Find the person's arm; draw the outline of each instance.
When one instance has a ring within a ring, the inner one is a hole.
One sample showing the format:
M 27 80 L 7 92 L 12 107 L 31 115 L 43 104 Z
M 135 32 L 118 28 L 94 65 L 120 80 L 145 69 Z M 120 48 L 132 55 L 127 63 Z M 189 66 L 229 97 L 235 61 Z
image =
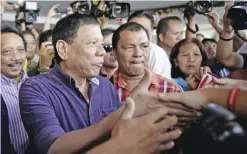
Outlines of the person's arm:
M 189 39 L 196 38 L 196 33 L 192 33 L 189 29 L 189 28 L 194 31 L 196 32 L 197 31 L 196 27 L 195 16 L 193 15 L 189 15 L 188 18 L 188 25 L 186 29 L 186 39 Z
M 229 39 L 231 39 L 233 36 L 233 29 L 230 23 L 227 18 L 227 14 L 229 9 L 231 6 L 232 5 L 227 5 L 225 9 L 225 13 L 223 19 L 223 29 L 222 33 L 218 42 L 216 55 L 216 59 L 221 63 L 227 67 L 234 68 L 242 68 L 244 63 L 243 57 L 242 56 L 238 54 L 233 52 L 234 51 L 233 46 L 233 40 L 232 40 L 227 41 L 220 38 Z
M 92 126 L 82 129 L 66 133 L 60 125 L 59 121 L 56 116 L 55 112 L 53 108 L 42 89 L 36 81 L 34 81 L 30 78 L 21 86 L 20 93 L 20 109 L 22 117 L 23 122 L 31 141 L 33 142 L 35 149 L 37 149 L 37 153 L 47 153 L 51 154 L 56 153 L 66 153 L 66 154 L 78 152 L 82 150 L 95 141 L 106 135 L 109 135 L 112 129 L 115 125 L 119 119 L 122 111 L 122 108 L 116 111 L 106 118 L 98 123 Z
M 207 17 L 209 22 L 219 35 L 222 33 L 222 29 L 219 22 L 219 17 L 218 13 L 214 10 L 206 14 Z
M 180 103 L 195 109 L 202 109 L 207 106 L 206 105 L 210 103 L 214 103 L 220 105 L 224 107 L 227 107 L 228 100 L 231 89 L 221 88 L 204 88 L 206 89 L 201 89 L 199 90 L 181 93 L 174 93 L 163 95 L 159 95 L 160 99 L 161 100 L 168 103 L 171 102 L 175 102 Z M 246 98 L 247 93 L 247 89 L 242 89 L 237 93 L 236 102 L 236 107 L 235 109 L 237 114 L 247 118 L 247 96 Z
M 142 116 L 138 117 L 134 117 L 135 107 L 135 102 L 131 98 L 127 98 L 124 110 L 122 114 L 121 119 L 118 123 L 114 128 L 111 134 L 111 139 L 104 143 L 94 148 L 87 152 L 87 154 L 144 154 L 148 154 L 153 153 L 156 151 L 166 151 L 172 148 L 174 144 L 173 140 L 178 138 L 181 134 L 181 131 L 174 129 L 171 131 L 167 131 L 168 128 L 174 127 L 177 122 L 177 118 L 174 116 L 166 116 L 165 120 L 163 118 L 167 113 L 166 107 L 157 108 L 149 112 Z M 163 120 L 159 119 L 162 118 Z
M 26 31 L 26 27 L 25 22 L 21 22 L 20 25 L 21 30 L 22 32 Z
M 226 108 L 227 108 L 228 101 L 230 92 L 232 91 L 232 89 L 214 88 L 207 88 L 200 90 L 200 91 L 205 98 L 207 98 L 207 104 L 212 102 L 213 103 L 217 104 Z M 243 117 L 247 118 L 247 106 L 246 101 L 247 103 L 247 96 L 246 98 L 247 93 L 247 89 L 243 90 L 241 90 L 237 93 L 236 100 L 236 105 L 235 112 L 239 115 L 243 116 Z
M 51 29 L 51 21 L 53 16 L 57 15 L 57 11 L 56 10 L 60 5 L 61 4 L 57 4 L 53 6 L 49 11 L 46 17 L 43 30 L 44 31 Z

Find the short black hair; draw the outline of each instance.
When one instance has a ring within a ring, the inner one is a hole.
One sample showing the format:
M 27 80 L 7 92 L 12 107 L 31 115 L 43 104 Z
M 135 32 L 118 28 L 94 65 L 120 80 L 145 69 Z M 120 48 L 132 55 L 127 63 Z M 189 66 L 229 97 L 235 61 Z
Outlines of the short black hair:
M 15 27 L 8 25 L 4 25 L 1 29 L 1 33 L 13 33 L 17 35 L 22 38 L 25 50 L 26 50 L 27 44 L 26 46 L 26 42 L 22 33 L 18 31 Z
M 145 17 L 150 20 L 151 24 L 151 27 L 154 28 L 154 19 L 153 15 L 149 12 L 145 11 L 135 11 L 137 12 L 133 12 L 128 18 L 128 22 L 132 19 L 138 17 Z
M 39 47 L 40 48 L 41 48 L 41 44 L 44 42 L 48 41 L 50 37 L 51 39 L 52 36 L 52 29 L 50 29 L 45 31 L 41 33 L 40 32 L 39 38 L 38 42 L 39 40 L 39 45 L 38 43 Z
M 178 56 L 180 52 L 180 48 L 184 45 L 187 44 L 192 43 L 198 46 L 200 50 L 202 57 L 202 61 L 201 66 L 207 66 L 208 64 L 208 59 L 205 51 L 202 45 L 199 40 L 198 40 L 195 38 L 191 39 L 184 39 L 178 42 L 172 49 L 170 56 L 170 61 L 172 66 L 171 70 L 171 74 L 172 78 L 174 78 L 181 77 L 185 79 L 185 74 L 182 72 L 181 72 L 180 68 L 175 65 L 174 58 L 175 60 Z
M 115 30 L 114 29 L 106 28 L 104 29 L 102 29 L 101 32 L 103 36 L 104 37 L 105 37 L 111 34 L 114 34 Z
M 148 31 L 141 25 L 137 23 L 131 22 L 127 22 L 129 23 L 126 23 L 122 25 L 115 31 L 113 35 L 112 42 L 113 49 L 117 49 L 118 42 L 120 38 L 120 32 L 125 31 L 131 31 L 138 32 L 142 30 L 144 30 L 147 35 L 148 39 L 150 39 L 148 33 Z
M 208 38 L 204 38 L 202 41 L 203 46 L 206 42 L 211 42 L 217 44 L 217 41 L 214 39 Z
M 166 35 L 167 32 L 169 27 L 169 21 L 173 20 L 182 22 L 182 20 L 177 16 L 170 16 L 168 17 L 162 18 L 159 22 L 157 26 L 156 35 L 157 33 L 157 41 L 158 45 L 160 41 L 159 37 L 160 32 L 161 33 L 165 35 Z
M 55 54 L 55 58 L 58 64 L 59 63 L 63 60 L 60 57 L 56 48 L 56 44 L 59 40 L 63 40 L 67 43 L 70 44 L 74 41 L 72 40 L 77 37 L 77 33 L 80 27 L 86 25 L 99 25 L 98 19 L 93 16 L 85 14 L 81 14 L 76 12 L 76 13 L 71 14 L 59 20 L 56 24 L 53 30 L 52 35 L 52 43 L 54 47 Z

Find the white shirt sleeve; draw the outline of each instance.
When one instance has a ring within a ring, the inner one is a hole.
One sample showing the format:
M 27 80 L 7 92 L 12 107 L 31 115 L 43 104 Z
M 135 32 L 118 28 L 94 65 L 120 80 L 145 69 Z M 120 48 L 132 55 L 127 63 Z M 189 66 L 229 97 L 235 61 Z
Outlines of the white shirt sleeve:
M 171 79 L 171 64 L 168 56 L 166 52 L 162 48 L 157 45 L 153 43 L 151 43 L 151 48 L 149 60 L 149 65 L 152 71 L 153 72 L 169 79 Z

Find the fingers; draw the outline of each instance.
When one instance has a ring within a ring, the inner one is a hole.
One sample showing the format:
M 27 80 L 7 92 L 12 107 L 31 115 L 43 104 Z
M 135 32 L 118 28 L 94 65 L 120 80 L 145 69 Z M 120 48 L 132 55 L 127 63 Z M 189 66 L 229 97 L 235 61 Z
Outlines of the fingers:
M 193 77 L 193 74 L 190 74 L 186 79 L 186 81 L 190 81 Z
M 129 97 L 127 97 L 126 100 L 125 104 L 125 108 L 121 117 L 121 119 L 126 120 L 133 118 L 133 117 L 135 110 L 135 104 L 133 100 Z
M 182 101 L 182 97 L 183 93 L 173 93 L 161 94 L 162 93 L 158 94 L 158 100 L 162 101 L 163 102 L 177 102 L 181 103 Z
M 186 117 L 196 117 L 200 116 L 200 113 L 198 112 L 190 112 L 179 109 L 168 107 L 167 106 L 168 114 L 169 115 L 181 116 Z
M 206 75 L 207 71 L 205 67 L 200 67 L 200 72 L 201 78 L 205 73 Z
M 194 112 L 197 111 L 193 109 L 182 104 L 171 102 L 167 102 L 169 103 L 164 103 L 164 105 L 168 107 L 175 108 L 183 110 L 190 112 Z
M 58 8 L 60 5 L 61 4 L 56 4 L 51 8 Z
M 159 136 L 159 141 L 164 143 L 164 142 L 166 143 L 161 146 L 162 149 L 160 150 L 166 150 L 167 147 L 168 149 L 174 146 L 174 142 L 173 144 L 171 143 L 169 143 L 177 139 L 181 136 L 182 132 L 179 130 L 177 129 L 175 130 L 163 133 Z M 168 146 L 169 145 L 171 146 Z
M 150 123 L 154 123 L 160 119 L 161 119 L 166 115 L 168 111 L 167 111 L 166 107 L 162 107 L 155 109 L 151 112 L 142 118 L 148 119 L 149 124 Z
M 219 79 L 215 78 L 213 78 L 214 83 L 217 84 L 222 85 L 226 85 L 228 81 L 227 80 L 226 78 Z
M 200 118 L 198 117 L 178 117 L 178 123 L 185 123 L 183 122 L 187 123 L 190 122 L 188 123 L 192 123 L 198 120 Z
M 164 119 L 159 122 L 155 124 L 154 129 L 155 130 L 159 131 L 160 132 L 166 132 L 168 128 L 171 128 L 177 124 L 178 120 L 176 116 L 166 116 Z
M 170 141 L 170 142 L 160 145 L 158 150 L 161 151 L 166 151 L 173 148 L 175 144 L 173 141 Z
M 150 70 L 147 68 L 145 68 L 145 75 L 138 86 L 133 90 L 130 96 L 135 95 L 137 95 L 139 92 L 148 91 L 148 89 L 151 83 L 152 78 L 152 74 Z

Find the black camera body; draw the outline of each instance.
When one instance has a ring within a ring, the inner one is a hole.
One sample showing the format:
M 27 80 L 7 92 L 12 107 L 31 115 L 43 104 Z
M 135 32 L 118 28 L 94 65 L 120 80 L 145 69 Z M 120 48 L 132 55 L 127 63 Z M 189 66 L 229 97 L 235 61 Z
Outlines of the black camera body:
M 244 37 L 240 35 L 239 31 L 243 30 L 247 30 L 247 1 L 236 1 L 234 4 L 228 11 L 227 17 L 231 24 L 234 30 L 236 35 L 244 41 L 247 42 L 247 38 Z
M 118 18 L 124 18 L 129 16 L 130 14 L 130 3 L 111 1 L 105 1 L 106 8 L 104 9 L 106 10 L 102 10 L 98 8 L 100 1 L 99 1 L 96 3 L 93 2 L 95 1 L 75 1 L 70 4 L 70 5 L 75 13 L 76 12 L 84 14 L 88 14 L 92 15 L 96 17 L 102 17 L 103 15 L 111 19 Z
M 243 30 L 247 29 L 247 1 L 242 1 L 238 2 L 234 2 L 236 3 L 230 8 L 228 12 L 228 16 L 227 16 L 229 21 L 230 21 L 232 26 L 234 30 Z
M 208 0 L 206 1 L 192 1 L 188 2 L 185 8 L 184 13 L 185 17 L 188 17 L 190 15 L 200 14 L 203 15 L 212 11 L 213 7 L 222 7 L 226 4 L 225 3 L 224 1 L 218 1 Z
M 237 121 L 235 115 L 226 109 L 222 107 L 218 106 L 214 104 L 209 104 L 208 107 L 203 110 L 203 114 L 201 118 L 199 123 L 193 126 L 189 129 L 185 131 L 184 135 L 182 138 L 182 148 L 184 154 L 247 154 L 247 139 L 246 134 L 244 130 L 241 125 Z
M 24 21 L 27 25 L 32 24 L 37 20 L 37 17 L 39 13 L 40 9 L 39 10 L 38 2 L 30 1 L 26 1 L 25 0 L 24 5 L 20 6 L 18 13 L 22 12 L 24 13 L 24 17 L 23 21 Z M 19 25 L 22 21 L 23 20 L 20 20 L 18 21 L 17 19 L 16 23 Z M 17 15 L 18 17 L 18 14 Z

